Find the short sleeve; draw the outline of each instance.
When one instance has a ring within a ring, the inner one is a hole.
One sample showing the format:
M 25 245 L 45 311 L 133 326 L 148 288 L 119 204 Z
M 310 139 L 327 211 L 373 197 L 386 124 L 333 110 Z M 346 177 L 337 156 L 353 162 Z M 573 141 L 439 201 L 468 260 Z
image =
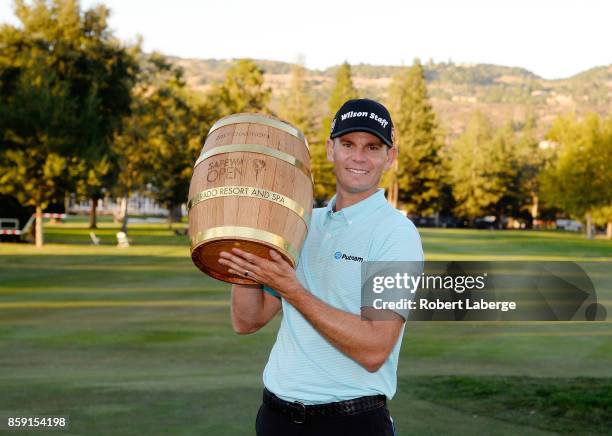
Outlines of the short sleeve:
M 424 256 L 420 237 L 418 231 L 411 221 L 406 220 L 389 231 L 386 237 L 382 237 L 374 241 L 368 261 L 362 267 L 362 280 L 369 284 L 364 288 L 371 289 L 371 281 L 374 276 L 378 278 L 389 276 L 393 277 L 398 273 L 406 273 L 412 276 L 418 276 L 422 273 Z M 384 296 L 384 300 L 388 302 L 397 302 L 414 299 L 414 294 L 400 288 L 388 289 L 382 294 L 377 294 L 370 292 L 362 293 L 362 307 L 376 307 L 375 300 Z M 409 311 L 408 307 L 403 305 L 397 305 L 393 308 L 388 309 L 400 315 L 404 320 L 408 319 Z M 380 319 L 388 319 L 383 315 Z

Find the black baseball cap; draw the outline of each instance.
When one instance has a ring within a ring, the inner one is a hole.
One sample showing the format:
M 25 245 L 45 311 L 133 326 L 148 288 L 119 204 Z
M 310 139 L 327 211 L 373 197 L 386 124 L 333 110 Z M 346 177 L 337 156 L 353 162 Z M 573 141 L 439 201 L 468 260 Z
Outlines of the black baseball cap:
M 377 136 L 389 147 L 393 147 L 393 123 L 389 112 L 383 105 L 376 101 L 369 99 L 352 99 L 343 104 L 336 114 L 332 122 L 330 134 L 330 138 L 333 139 L 348 133 L 358 131 L 371 133 Z

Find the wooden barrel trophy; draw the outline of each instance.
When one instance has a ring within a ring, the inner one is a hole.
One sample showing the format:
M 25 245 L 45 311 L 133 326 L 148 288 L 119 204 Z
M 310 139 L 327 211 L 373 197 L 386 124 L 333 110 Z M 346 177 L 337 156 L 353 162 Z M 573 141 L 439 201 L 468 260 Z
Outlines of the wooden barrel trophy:
M 292 125 L 267 115 L 240 113 L 223 118 L 215 123 L 209 132 L 199 157 L 196 161 L 189 191 L 188 205 L 192 260 L 199 269 L 217 279 L 236 284 L 254 284 L 254 281 L 231 274 L 218 261 L 220 251 L 230 252 L 233 247 L 270 259 L 269 250 L 274 249 L 295 268 L 298 255 L 306 235 L 312 209 L 313 191 L 308 144 L 302 133 Z

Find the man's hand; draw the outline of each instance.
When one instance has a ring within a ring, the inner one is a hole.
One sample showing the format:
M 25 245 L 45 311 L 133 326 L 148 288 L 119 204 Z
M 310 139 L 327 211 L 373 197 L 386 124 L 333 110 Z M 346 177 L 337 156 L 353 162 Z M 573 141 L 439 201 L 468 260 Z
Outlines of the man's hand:
M 233 274 L 251 279 L 259 283 L 267 286 L 275 290 L 284 298 L 290 302 L 295 294 L 305 291 L 297 279 L 295 271 L 276 251 L 270 250 L 271 261 L 236 248 L 232 248 L 232 253 L 221 252 L 219 262 L 228 267 L 228 271 Z

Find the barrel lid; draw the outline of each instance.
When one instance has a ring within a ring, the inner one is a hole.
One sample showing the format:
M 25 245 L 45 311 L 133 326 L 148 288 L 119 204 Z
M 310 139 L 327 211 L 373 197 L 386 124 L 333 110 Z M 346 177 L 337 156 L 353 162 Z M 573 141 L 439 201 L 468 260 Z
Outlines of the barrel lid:
M 278 129 L 290 134 L 303 142 L 309 151 L 309 145 L 303 133 L 298 128 L 287 122 L 265 114 L 255 113 L 239 113 L 224 117 L 217 121 L 211 128 L 208 133 L 209 136 L 214 131 L 220 128 L 228 125 L 246 123 L 255 123 L 264 125 Z

